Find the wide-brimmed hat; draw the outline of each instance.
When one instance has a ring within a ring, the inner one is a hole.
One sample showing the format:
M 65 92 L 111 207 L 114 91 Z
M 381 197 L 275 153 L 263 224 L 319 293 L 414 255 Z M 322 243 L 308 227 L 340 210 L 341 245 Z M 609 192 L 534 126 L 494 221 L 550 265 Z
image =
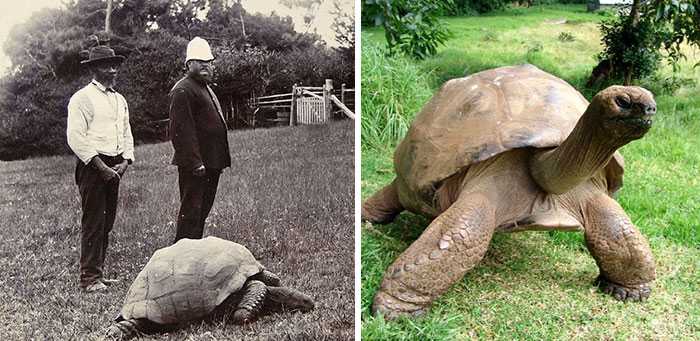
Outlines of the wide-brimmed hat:
M 87 60 L 81 61 L 81 64 L 88 65 L 100 62 L 108 62 L 120 63 L 124 61 L 126 57 L 119 55 L 115 55 L 114 50 L 107 46 L 101 45 L 93 47 L 89 51 L 89 57 Z

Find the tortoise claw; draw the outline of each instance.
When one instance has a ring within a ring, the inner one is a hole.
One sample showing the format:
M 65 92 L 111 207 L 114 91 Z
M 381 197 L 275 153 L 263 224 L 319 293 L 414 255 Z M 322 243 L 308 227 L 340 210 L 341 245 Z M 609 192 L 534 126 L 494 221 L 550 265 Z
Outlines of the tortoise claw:
M 387 320 L 393 320 L 403 316 L 411 318 L 422 316 L 428 311 L 428 307 L 402 301 L 379 290 L 375 297 L 372 309 L 374 316 L 382 316 Z
M 242 325 L 250 323 L 254 321 L 254 314 L 250 311 L 246 309 L 239 309 L 234 312 L 233 319 L 233 323 L 238 325 Z
M 602 292 L 612 296 L 616 299 L 622 301 L 644 301 L 648 299 L 651 293 L 651 288 L 646 284 L 631 287 L 615 283 L 600 275 L 595 281 L 595 285 L 599 287 Z

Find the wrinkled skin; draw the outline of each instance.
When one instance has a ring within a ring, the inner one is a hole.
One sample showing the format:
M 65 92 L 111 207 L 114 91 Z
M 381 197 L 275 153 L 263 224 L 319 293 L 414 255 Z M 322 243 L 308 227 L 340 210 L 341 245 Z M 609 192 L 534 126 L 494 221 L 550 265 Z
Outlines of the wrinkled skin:
M 605 292 L 620 300 L 640 301 L 648 298 L 655 275 L 655 265 L 647 242 L 610 193 L 622 184 L 612 184 L 608 165 L 617 149 L 633 140 L 641 138 L 651 127 L 656 105 L 650 92 L 638 87 L 613 86 L 602 91 L 596 95 L 567 138 L 556 148 L 519 148 L 505 151 L 464 168 L 442 181 L 430 198 L 416 205 L 416 198 L 426 197 L 413 192 L 405 174 L 399 172 L 396 179 L 362 204 L 362 220 L 373 223 L 390 223 L 404 208 L 418 213 L 435 212 L 433 221 L 417 239 L 388 268 L 374 300 L 373 311 L 387 319 L 422 315 L 435 300 L 459 280 L 482 259 L 495 232 L 510 232 L 526 230 L 583 230 L 587 247 L 601 270 L 595 283 Z

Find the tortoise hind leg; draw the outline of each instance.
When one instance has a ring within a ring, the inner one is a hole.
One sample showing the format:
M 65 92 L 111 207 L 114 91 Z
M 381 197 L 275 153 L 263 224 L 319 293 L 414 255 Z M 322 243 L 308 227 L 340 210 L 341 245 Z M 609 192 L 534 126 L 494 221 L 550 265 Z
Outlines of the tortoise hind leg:
M 126 320 L 119 318 L 122 320 L 119 320 L 106 329 L 105 336 L 107 340 L 127 340 L 131 338 L 139 336 L 144 333 L 151 333 L 157 329 L 156 324 L 146 319 L 130 319 Z
M 392 183 L 386 186 L 363 202 L 361 209 L 361 219 L 368 222 L 382 224 L 386 224 L 392 222 L 398 214 L 404 210 L 404 207 L 400 204 L 396 187 L 396 179 Z
M 252 322 L 255 319 L 263 304 L 264 299 L 267 293 L 267 287 L 263 282 L 256 280 L 248 280 L 243 289 L 243 295 L 235 310 L 233 317 L 233 322 L 237 324 L 244 324 Z
M 651 291 L 650 285 L 655 278 L 655 264 L 648 243 L 644 237 L 632 223 L 619 204 L 607 195 L 601 194 L 586 202 L 584 216 L 585 241 L 590 252 L 600 269 L 600 274 L 596 282 L 602 291 L 622 301 L 641 301 L 647 299 Z
M 461 279 L 467 271 L 473 268 L 482 258 L 486 252 L 495 228 L 495 207 L 486 196 L 480 193 L 462 193 L 455 203 L 433 221 L 423 233 L 386 271 L 380 288 L 374 299 L 372 311 L 376 314 L 381 313 L 386 319 L 393 319 L 403 315 L 414 316 L 422 314 L 434 300 L 448 290 L 450 286 Z

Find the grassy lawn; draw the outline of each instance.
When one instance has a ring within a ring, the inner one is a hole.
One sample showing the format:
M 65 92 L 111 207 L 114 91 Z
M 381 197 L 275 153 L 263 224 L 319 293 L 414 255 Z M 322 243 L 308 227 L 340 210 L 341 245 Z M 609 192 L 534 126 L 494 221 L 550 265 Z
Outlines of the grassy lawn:
M 354 287 L 353 246 L 354 196 L 353 121 L 343 121 L 321 126 L 306 126 L 230 132 L 233 166 L 222 174 L 216 202 L 206 225 L 205 235 L 213 235 L 235 241 L 248 247 L 260 262 L 281 277 L 284 283 L 310 295 L 316 302 L 316 309 L 310 313 L 266 315 L 255 323 L 241 327 L 226 323 L 230 318 L 226 312 L 185 326 L 181 330 L 151 337 L 156 340 L 275 339 L 285 340 L 330 339 L 351 339 L 354 331 Z M 176 168 L 170 165 L 171 147 L 169 143 L 136 147 L 137 162 L 128 170 L 120 188 L 120 204 L 106 262 L 106 276 L 119 278 L 122 282 L 105 293 L 85 294 L 78 289 L 78 260 L 80 221 L 79 197 L 73 177 L 75 159 L 71 155 L 0 163 L 0 240 L 0 268 L 4 269 L 0 281 L 0 316 L 4 322 L 0 327 L 0 340 L 78 340 L 98 338 L 117 314 L 130 284 L 155 250 L 171 244 L 175 233 L 174 221 L 179 203 Z
M 565 339 L 641 339 L 688 340 L 700 338 L 700 204 L 699 193 L 700 155 L 696 149 L 700 143 L 700 86 L 689 85 L 672 95 L 662 92 L 658 81 L 644 79 L 640 84 L 655 92 L 659 110 L 655 125 L 643 139 L 631 143 L 621 150 L 626 162 L 625 183 L 617 198 L 635 223 L 649 240 L 657 265 L 657 277 L 650 300 L 644 303 L 621 303 L 597 291 L 592 284 L 599 270 L 584 246 L 582 233 L 530 232 L 496 235 L 483 261 L 434 304 L 430 313 L 421 319 L 386 322 L 371 316 L 371 303 L 386 268 L 428 225 L 429 219 L 405 212 L 389 226 L 363 224 L 361 231 L 362 340 L 503 339 Z M 582 89 L 602 47 L 597 24 L 603 17 L 585 12 L 585 5 L 513 9 L 486 16 L 445 19 L 454 35 L 436 56 L 420 62 L 408 61 L 406 73 L 419 73 L 425 76 L 412 80 L 406 90 L 396 90 L 392 97 L 400 104 L 420 98 L 419 105 L 391 105 L 415 113 L 429 97 L 445 80 L 504 65 L 531 63 L 567 81 L 590 98 L 595 91 Z M 363 121 L 368 109 L 384 110 L 381 104 L 371 103 L 373 97 L 381 96 L 381 87 L 368 87 L 377 79 L 403 85 L 393 66 L 366 58 L 383 40 L 383 31 L 365 28 L 363 34 Z M 392 144 L 369 147 L 363 140 L 361 193 L 363 200 L 394 178 Z M 690 65 L 700 60 L 700 52 L 688 50 L 689 59 L 684 66 L 684 76 L 700 81 L 700 69 L 691 70 Z M 366 74 L 365 65 L 371 66 L 373 74 Z M 567 35 L 574 36 L 572 40 L 558 38 Z

